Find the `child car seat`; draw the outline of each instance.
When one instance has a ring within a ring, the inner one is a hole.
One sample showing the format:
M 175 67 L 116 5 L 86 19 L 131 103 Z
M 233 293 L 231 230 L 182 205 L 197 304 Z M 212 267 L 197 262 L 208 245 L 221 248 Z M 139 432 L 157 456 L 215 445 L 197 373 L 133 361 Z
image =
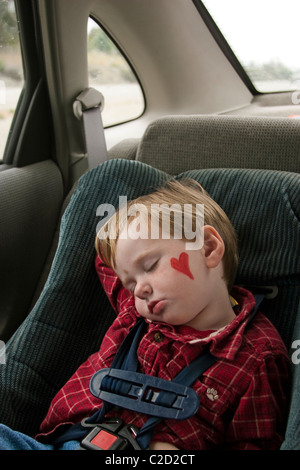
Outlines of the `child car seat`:
M 62 219 L 58 246 L 49 276 L 42 293 L 32 311 L 6 346 L 6 363 L 0 365 L 0 422 L 20 431 L 33 435 L 38 431 L 39 425 L 45 415 L 52 398 L 87 356 L 98 349 L 105 331 L 114 318 L 114 313 L 98 280 L 94 267 L 94 241 L 99 218 L 96 213 L 99 204 L 108 203 L 117 208 L 120 195 L 126 195 L 128 200 L 150 192 L 170 179 L 169 175 L 142 162 L 123 160 L 110 160 L 88 172 L 81 178 Z M 203 169 L 184 172 L 175 178 L 193 178 L 200 182 L 227 213 L 238 233 L 240 257 L 236 283 L 248 286 L 270 286 L 271 295 L 263 303 L 261 309 L 274 323 L 291 352 L 295 340 L 300 339 L 300 296 L 299 281 L 300 265 L 299 246 L 300 224 L 300 174 L 265 170 L 221 169 Z M 289 420 L 283 449 L 300 448 L 300 429 L 299 388 L 300 374 L 298 365 L 294 365 L 294 379 Z

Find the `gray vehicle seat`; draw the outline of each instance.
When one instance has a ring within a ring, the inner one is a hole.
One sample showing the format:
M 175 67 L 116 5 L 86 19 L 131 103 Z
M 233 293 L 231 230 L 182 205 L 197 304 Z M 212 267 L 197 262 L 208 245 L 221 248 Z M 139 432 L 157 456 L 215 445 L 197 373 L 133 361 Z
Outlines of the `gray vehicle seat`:
M 109 150 L 110 158 L 124 158 L 137 159 L 173 175 L 177 174 L 191 168 L 240 168 L 269 169 L 294 172 L 300 173 L 300 149 L 299 145 L 300 127 L 300 121 L 296 119 L 269 117 L 214 115 L 192 115 L 190 116 L 167 116 L 156 120 L 149 125 L 141 141 L 137 139 L 126 139 Z
M 129 160 L 111 160 L 85 174 L 80 180 L 62 219 L 59 242 L 50 274 L 40 297 L 31 313 L 12 338 L 7 346 L 6 365 L 0 365 L 0 421 L 16 429 L 31 434 L 36 433 L 52 398 L 80 364 L 93 352 L 98 349 L 102 338 L 114 315 L 95 273 L 94 264 L 94 241 L 97 223 L 96 210 L 100 203 L 109 203 L 117 207 L 119 195 L 126 195 L 130 199 L 152 191 L 170 178 L 168 174 L 141 162 Z M 300 174 L 286 172 L 246 169 L 203 169 L 186 171 L 177 178 L 191 177 L 199 181 L 228 214 L 238 233 L 240 254 L 240 261 L 236 283 L 245 285 L 276 286 L 276 298 L 265 299 L 261 309 L 276 325 L 289 349 L 295 339 L 299 339 L 300 309 L 299 275 L 300 271 L 299 241 L 300 229 Z M 299 391 L 296 387 L 299 382 L 299 366 L 295 366 L 293 393 L 289 420 L 284 448 L 300 448 L 300 426 Z
M 0 283 L 1 287 L 0 304 L 0 339 L 6 341 L 22 322 L 30 310 L 34 293 L 44 267 L 47 255 L 52 244 L 53 237 L 57 226 L 60 209 L 63 202 L 63 183 L 60 171 L 54 162 L 50 160 L 18 168 L 12 168 L 1 173 L 0 200 L 1 227 L 0 236 L 1 255 L 0 260 Z

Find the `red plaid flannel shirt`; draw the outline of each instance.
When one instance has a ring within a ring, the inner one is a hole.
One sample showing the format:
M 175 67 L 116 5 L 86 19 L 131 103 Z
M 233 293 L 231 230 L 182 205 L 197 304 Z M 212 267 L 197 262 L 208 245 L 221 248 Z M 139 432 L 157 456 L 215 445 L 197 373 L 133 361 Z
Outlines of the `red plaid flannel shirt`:
M 219 360 L 192 385 L 200 397 L 200 405 L 197 413 L 192 417 L 184 421 L 166 420 L 156 426 L 153 439 L 172 443 L 179 448 L 188 450 L 220 448 L 227 449 L 277 449 L 283 439 L 289 382 L 289 371 L 290 361 L 285 347 L 277 332 L 268 319 L 259 313 L 245 330 L 249 315 L 255 304 L 252 294 L 244 289 L 235 287 L 232 294 L 239 304 L 239 311 L 235 319 L 221 331 L 199 331 L 187 326 L 173 326 L 156 322 L 148 323 L 148 328 L 137 349 L 141 372 L 171 380 L 188 364 L 202 352 L 204 347 L 208 345 L 211 352 Z M 112 305 L 119 314 L 105 336 L 99 351 L 90 356 L 80 367 L 55 397 L 41 426 L 41 433 L 38 438 L 48 437 L 63 424 L 75 423 L 92 414 L 101 406 L 101 401 L 89 393 L 89 381 L 93 374 L 100 369 L 109 367 L 122 341 L 136 322 L 138 317 L 132 296 L 123 287 L 114 273 L 96 258 L 96 270 Z M 109 413 L 120 416 L 126 424 L 133 423 L 140 428 L 147 419 L 145 415 L 121 409 Z

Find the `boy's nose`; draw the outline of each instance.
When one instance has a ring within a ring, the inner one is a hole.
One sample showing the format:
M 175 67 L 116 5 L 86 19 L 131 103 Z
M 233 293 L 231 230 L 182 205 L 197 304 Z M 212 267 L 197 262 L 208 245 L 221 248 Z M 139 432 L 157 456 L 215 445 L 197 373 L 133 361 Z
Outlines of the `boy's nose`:
M 147 298 L 152 292 L 152 289 L 150 284 L 146 281 L 141 281 L 136 284 L 134 293 L 138 298 L 143 299 Z

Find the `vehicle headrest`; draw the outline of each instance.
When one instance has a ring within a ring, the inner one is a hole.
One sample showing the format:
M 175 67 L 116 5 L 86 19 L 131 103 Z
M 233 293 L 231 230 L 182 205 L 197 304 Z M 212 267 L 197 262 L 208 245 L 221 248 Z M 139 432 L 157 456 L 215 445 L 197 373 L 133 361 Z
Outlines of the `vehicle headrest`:
M 176 115 L 159 118 L 149 125 L 144 134 L 137 151 L 137 160 L 144 162 L 170 174 L 175 175 L 191 168 L 248 168 L 269 169 L 300 173 L 299 145 L 300 125 L 300 120 L 280 117 L 217 115 Z

